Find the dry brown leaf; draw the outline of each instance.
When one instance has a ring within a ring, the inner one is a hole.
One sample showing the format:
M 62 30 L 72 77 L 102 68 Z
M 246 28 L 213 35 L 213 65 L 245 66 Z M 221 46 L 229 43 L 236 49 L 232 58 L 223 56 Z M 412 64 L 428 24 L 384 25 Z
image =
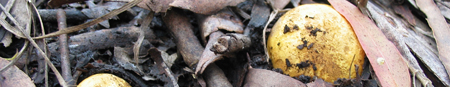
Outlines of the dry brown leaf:
M 15 66 L 11 66 L 11 67 L 2 73 L 1 72 L 0 78 L 3 78 L 3 81 L 0 81 L 0 86 L 3 87 L 35 87 L 35 84 L 31 81 L 30 77 L 18 68 Z M 2 67 L 2 68 L 8 64 L 9 64 L 9 61 L 5 60 L 4 58 L 0 57 L 0 67 Z M 18 84 L 19 83 L 21 84 Z
M 136 5 L 138 6 L 145 9 L 152 11 L 154 11 L 156 13 L 162 12 L 166 12 L 170 7 L 169 8 L 169 4 L 173 2 L 175 0 L 144 0 L 138 4 Z
M 199 14 L 203 14 L 207 15 L 215 13 L 219 11 L 227 6 L 235 6 L 240 3 L 246 0 L 176 0 L 170 4 L 170 6 L 175 7 L 181 7 L 179 8 L 187 9 L 194 12 Z
M 303 83 L 293 78 L 286 75 L 281 74 L 273 71 L 262 69 L 249 69 L 244 83 L 244 87 L 305 87 L 307 86 Z

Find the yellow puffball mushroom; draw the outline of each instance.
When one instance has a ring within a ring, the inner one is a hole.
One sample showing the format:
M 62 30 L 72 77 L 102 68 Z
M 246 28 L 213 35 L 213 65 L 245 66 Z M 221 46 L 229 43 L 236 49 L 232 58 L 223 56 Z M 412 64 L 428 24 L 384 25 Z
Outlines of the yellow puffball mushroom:
M 351 78 L 356 78 L 356 71 L 354 65 L 359 65 L 358 73 L 361 74 L 365 56 L 365 54 L 350 24 L 346 20 L 346 19 L 330 6 L 323 4 L 306 4 L 295 8 L 287 12 L 281 17 L 279 19 L 273 27 L 267 42 L 267 47 L 272 64 L 274 68 L 280 68 L 286 74 L 292 77 L 296 77 L 300 75 L 312 76 L 316 76 L 332 83 L 339 78 L 349 78 L 351 73 Z
M 90 76 L 82 81 L 77 87 L 131 87 L 126 81 L 121 78 L 116 76 L 112 74 L 104 73 L 100 73 L 98 74 L 97 74 Z

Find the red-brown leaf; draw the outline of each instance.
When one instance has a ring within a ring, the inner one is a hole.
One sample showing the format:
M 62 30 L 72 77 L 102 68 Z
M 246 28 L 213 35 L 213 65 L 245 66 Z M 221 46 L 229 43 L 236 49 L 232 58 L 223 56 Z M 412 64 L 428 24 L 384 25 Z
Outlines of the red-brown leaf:
M 394 44 L 388 40 L 377 26 L 368 17 L 363 15 L 356 6 L 353 5 L 349 2 L 345 0 L 328 0 L 333 7 L 342 15 L 349 21 L 355 32 L 361 45 L 363 48 L 370 62 L 381 85 L 385 87 L 411 87 L 411 80 L 406 62 L 405 61 L 402 56 L 396 48 Z

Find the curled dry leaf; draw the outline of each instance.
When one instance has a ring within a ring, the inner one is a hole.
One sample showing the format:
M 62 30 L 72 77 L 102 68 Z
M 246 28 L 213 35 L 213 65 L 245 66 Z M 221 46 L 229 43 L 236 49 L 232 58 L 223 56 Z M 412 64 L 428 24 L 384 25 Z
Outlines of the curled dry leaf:
M 244 83 L 244 87 L 306 87 L 306 85 L 299 81 L 295 79 L 290 77 L 273 71 L 262 69 L 249 69 L 249 70 Z
M 355 33 L 371 64 L 379 81 L 382 86 L 390 86 L 407 87 L 411 87 L 411 80 L 406 62 L 405 61 L 400 53 L 396 48 L 394 44 L 388 40 L 378 27 L 366 16 L 361 13 L 358 8 L 349 2 L 345 0 L 328 0 L 333 7 L 342 15 L 347 19 L 353 28 Z M 382 61 L 376 61 L 378 60 L 384 60 Z
M 221 9 L 225 8 L 227 6 L 235 6 L 240 3 L 246 0 L 176 0 L 170 4 L 170 6 L 184 8 L 182 9 L 187 9 L 194 12 L 199 14 L 203 14 L 207 15 L 215 13 Z
M 201 34 L 203 42 L 204 44 L 208 38 L 207 38 L 210 34 L 214 32 L 219 31 L 219 29 L 228 31 L 230 32 L 243 33 L 243 24 L 239 18 L 233 12 L 228 9 L 224 9 L 218 13 L 214 15 L 209 16 L 204 19 L 200 19 Z
M 195 69 L 195 74 L 202 74 L 204 70 L 208 67 L 208 65 L 212 63 L 216 60 L 218 60 L 222 58 L 222 55 L 220 54 L 216 54 L 210 50 L 213 46 L 216 41 L 217 43 L 217 40 L 220 36 L 225 35 L 221 32 L 215 32 L 210 35 L 209 41 L 206 46 L 205 49 L 204 49 L 200 59 L 198 63 L 197 64 L 196 71 Z
M 243 25 L 239 18 L 232 12 L 228 9 L 223 9 L 218 13 L 214 15 L 208 16 L 204 19 L 200 19 L 204 16 L 199 16 L 200 20 L 200 25 L 202 33 L 202 38 L 205 44 L 208 38 L 209 39 L 200 59 L 197 65 L 196 70 L 196 74 L 201 74 L 207 67 L 210 63 L 212 63 L 217 60 L 222 59 L 221 54 L 216 54 L 210 50 L 214 45 L 217 41 L 218 38 L 225 34 L 222 32 L 218 30 L 220 29 L 227 30 L 227 31 L 239 33 L 243 33 Z M 206 37 L 210 36 L 209 37 L 209 38 Z

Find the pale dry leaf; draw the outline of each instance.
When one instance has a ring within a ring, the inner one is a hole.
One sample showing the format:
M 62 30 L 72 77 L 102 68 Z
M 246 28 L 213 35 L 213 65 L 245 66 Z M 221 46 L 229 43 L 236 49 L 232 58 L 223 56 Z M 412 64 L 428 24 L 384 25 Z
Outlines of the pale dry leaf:
M 249 69 L 248 74 L 247 72 L 246 78 L 244 83 L 244 87 L 305 87 L 307 86 L 303 83 L 293 78 L 286 75 L 281 74 L 273 71 L 262 69 Z
M 15 66 L 11 66 L 11 67 L 1 74 L 0 76 L 3 76 L 0 78 L 3 78 L 3 81 L 0 82 L 2 87 L 35 87 L 35 85 L 32 81 L 30 77 L 18 68 Z M 5 65 L 9 64 L 9 61 L 5 60 L 5 59 L 0 57 L 0 67 L 4 67 Z M 16 84 L 19 83 L 21 84 Z
M 182 9 L 187 9 L 194 12 L 195 13 L 201 14 L 208 15 L 215 13 L 228 6 L 235 6 L 240 3 L 246 0 L 176 0 L 170 4 L 170 6 L 175 7 L 184 8 Z
M 1 42 L 0 43 L 3 43 L 4 47 L 8 47 L 12 42 L 12 33 L 5 31 L 7 30 L 1 29 L 0 32 L 5 32 L 3 33 L 4 34 L 0 33 L 0 37 L 2 34 L 3 36 L 4 37 L 0 38 Z
M 280 10 L 284 8 L 291 0 L 267 0 L 267 2 L 274 8 L 272 9 L 279 10 Z
M 154 13 L 165 12 L 163 13 L 167 12 L 167 11 L 170 7 L 169 8 L 169 4 L 173 2 L 175 0 L 144 0 L 138 4 L 136 5 L 138 6 L 145 9 L 152 11 L 156 12 Z
M 450 77 L 450 53 L 449 55 L 450 49 L 450 39 L 447 37 L 450 37 L 450 28 L 441 12 L 434 2 L 434 0 L 416 0 L 417 5 L 420 10 L 425 13 L 428 24 L 431 28 L 433 32 L 434 37 L 436 41 L 439 55 L 439 58 L 447 71 L 447 73 Z

